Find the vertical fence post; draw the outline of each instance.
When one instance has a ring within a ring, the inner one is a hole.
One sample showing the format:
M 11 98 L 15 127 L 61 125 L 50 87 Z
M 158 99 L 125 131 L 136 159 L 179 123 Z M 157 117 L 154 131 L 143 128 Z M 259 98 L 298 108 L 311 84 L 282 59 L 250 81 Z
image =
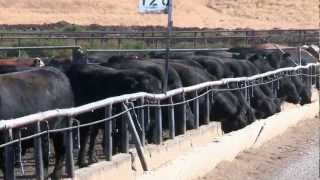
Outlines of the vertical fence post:
M 141 128 L 141 133 L 140 131 L 139 135 L 141 142 L 142 146 L 146 145 L 145 144 L 145 114 L 144 114 L 145 112 L 144 107 L 140 107 L 138 110 L 138 117 Z M 144 104 L 144 98 L 141 98 L 138 102 L 138 106 L 143 106 Z
M 245 47 L 248 47 L 248 31 L 245 31 L 244 34 L 244 43 Z
M 147 47 L 148 49 L 150 45 L 149 44 L 149 39 L 147 39 L 145 38 L 145 34 L 143 31 L 142 36 L 142 49 L 145 49 L 145 44 Z M 140 40 L 136 39 L 134 39 L 138 41 Z
M 14 180 L 16 179 L 14 171 L 14 164 L 15 160 L 14 149 L 14 145 L 9 145 L 5 147 L 5 154 L 4 158 L 5 164 L 4 163 L 5 168 L 4 177 L 5 180 Z M 9 129 L 5 136 L 6 136 L 5 138 L 6 142 L 9 142 L 13 140 L 12 131 L 12 129 Z
M 73 178 L 74 176 L 74 167 L 73 150 L 73 131 L 72 129 L 68 129 L 70 130 L 67 130 L 66 142 L 65 147 L 66 145 L 66 173 L 69 178 Z M 72 128 L 71 127 L 73 126 L 72 118 L 70 116 L 68 119 L 68 127 Z
M 128 153 L 129 151 L 129 137 L 128 124 L 128 120 L 126 115 L 123 115 L 121 119 L 120 126 L 121 140 L 120 149 L 121 153 Z M 125 109 L 123 105 L 122 107 L 122 111 L 125 111 Z
M 193 46 L 193 48 L 196 48 L 197 46 L 197 42 L 196 38 L 197 36 L 197 32 L 194 32 Z
M 195 91 L 195 98 L 196 98 L 193 104 L 193 108 L 195 119 L 195 121 L 194 125 L 195 129 L 198 129 L 199 127 L 199 104 L 198 91 Z
M 118 49 L 121 49 L 121 40 L 119 36 L 118 41 Z
M 186 133 L 186 116 L 187 102 L 185 102 L 186 100 L 185 93 L 183 93 L 182 96 L 182 102 L 183 100 L 182 109 L 182 116 L 181 131 L 182 129 L 181 133 L 184 134 Z
M 35 149 L 34 152 L 34 157 L 36 161 L 36 172 L 37 180 L 44 180 L 44 167 L 43 156 L 43 152 L 42 145 L 41 136 L 37 136 L 39 137 L 34 138 L 34 145 Z M 37 133 L 41 133 L 41 131 L 40 122 L 37 122 L 36 127 L 36 131 Z
M 21 39 L 19 37 L 18 42 L 18 47 L 21 47 Z M 18 53 L 18 57 L 21 57 L 21 50 L 19 48 Z
M 150 118 L 151 117 L 151 114 L 150 114 L 151 112 L 150 112 L 151 107 L 149 106 L 149 104 L 148 105 L 146 109 L 147 112 L 146 114 L 147 115 L 147 118 L 145 119 L 147 122 L 145 122 L 149 126 L 151 122 L 150 122 L 152 120 Z M 148 102 L 149 103 L 149 102 Z
M 100 47 L 101 49 L 104 45 L 104 40 L 103 36 L 100 40 Z
M 204 48 L 208 48 L 208 45 L 207 38 L 204 32 L 202 32 L 202 36 L 204 43 Z
M 204 124 L 209 124 L 210 120 L 210 92 L 209 90 L 211 89 L 207 88 L 206 90 L 207 90 L 205 97 L 205 103 L 206 107 L 205 105 L 206 111 L 205 120 Z
M 156 124 L 155 126 L 156 130 L 155 128 L 154 138 L 153 138 L 155 143 L 157 144 L 161 144 L 163 139 L 162 136 L 162 115 L 160 103 L 160 99 L 158 102 L 158 106 L 156 108 Z
M 171 106 L 169 106 L 169 117 L 168 115 L 169 119 L 169 135 L 171 139 L 174 139 L 175 137 L 175 119 L 174 112 L 173 97 L 170 97 L 169 102 L 170 100 L 169 104 L 170 102 Z
M 112 149 L 113 151 L 112 146 L 113 142 L 112 137 L 112 120 L 107 120 L 105 123 L 105 134 L 104 132 L 105 137 L 104 140 L 105 138 L 104 146 L 105 144 L 104 150 L 105 148 L 105 156 L 107 161 L 111 161 L 112 159 Z M 112 105 L 110 105 L 105 108 L 105 118 L 108 118 L 112 116 Z
M 156 49 L 159 48 L 159 43 L 158 39 L 155 39 L 155 47 Z
M 144 154 L 141 142 L 133 121 L 132 117 L 130 113 L 130 111 L 129 110 L 126 114 L 128 119 L 128 122 L 135 145 L 142 167 L 144 171 L 148 171 L 148 168 Z M 124 104 L 123 103 L 123 108 L 126 110 L 128 110 L 127 106 Z
M 297 47 L 297 51 L 298 55 L 299 64 L 301 67 L 302 62 L 301 53 L 301 47 L 299 47 L 301 46 Z
M 302 31 L 300 30 L 298 30 L 298 43 L 299 47 L 300 45 L 304 45 L 302 43 Z
M 90 37 L 90 41 L 89 39 L 90 43 L 90 48 L 95 48 L 93 47 L 94 43 L 93 43 L 95 39 L 93 39 L 94 35 L 95 34 L 91 34 Z

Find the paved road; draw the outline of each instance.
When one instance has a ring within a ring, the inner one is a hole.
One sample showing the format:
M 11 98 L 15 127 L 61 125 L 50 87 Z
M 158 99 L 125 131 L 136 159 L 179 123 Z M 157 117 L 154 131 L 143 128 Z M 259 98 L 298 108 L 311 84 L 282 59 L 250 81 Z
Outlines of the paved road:
M 221 163 L 204 177 L 198 178 L 201 180 L 274 180 L 319 180 L 319 128 L 320 120 L 317 116 L 316 118 L 303 121 L 296 126 L 288 129 L 283 135 L 275 138 L 263 145 L 257 149 L 250 149 L 241 153 L 231 162 L 223 162 Z

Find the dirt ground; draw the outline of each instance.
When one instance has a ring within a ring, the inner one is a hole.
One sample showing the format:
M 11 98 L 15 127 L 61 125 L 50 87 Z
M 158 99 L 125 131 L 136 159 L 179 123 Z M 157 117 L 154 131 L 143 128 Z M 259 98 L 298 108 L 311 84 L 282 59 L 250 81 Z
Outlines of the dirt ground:
M 181 27 L 197 27 L 220 28 L 232 29 L 239 28 L 267 29 L 278 28 L 319 28 L 319 0 L 196 0 L 174 0 L 174 26 Z M 119 0 L 115 1 L 99 0 L 9 0 L 0 0 L 0 24 L 33 24 L 54 23 L 60 21 L 66 21 L 72 23 L 86 25 L 91 24 L 110 25 L 133 26 L 158 25 L 166 25 L 166 15 L 142 15 L 138 13 L 138 0 Z
M 266 143 L 257 149 L 250 149 L 241 153 L 231 162 L 222 162 L 211 172 L 204 177 L 197 179 L 200 180 L 266 180 L 280 179 L 301 180 L 314 180 L 319 179 L 319 124 L 320 120 L 318 117 L 302 121 L 297 126 L 289 128 L 284 134 Z

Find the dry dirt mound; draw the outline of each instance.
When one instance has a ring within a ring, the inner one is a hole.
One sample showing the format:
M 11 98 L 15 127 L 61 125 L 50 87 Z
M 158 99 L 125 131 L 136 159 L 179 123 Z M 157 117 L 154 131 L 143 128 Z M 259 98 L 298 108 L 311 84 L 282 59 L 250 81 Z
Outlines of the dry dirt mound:
M 317 28 L 319 24 L 319 0 L 196 0 L 174 0 L 174 25 L 180 27 L 199 27 L 222 28 L 249 28 L 260 29 L 283 28 Z M 119 0 L 115 1 L 101 0 L 9 0 L 0 0 L 0 24 L 35 24 L 52 23 L 64 20 L 68 22 L 85 25 L 90 24 L 113 25 L 133 26 L 134 25 L 166 25 L 166 17 L 163 15 L 143 15 L 139 14 L 137 8 L 138 4 L 138 0 Z

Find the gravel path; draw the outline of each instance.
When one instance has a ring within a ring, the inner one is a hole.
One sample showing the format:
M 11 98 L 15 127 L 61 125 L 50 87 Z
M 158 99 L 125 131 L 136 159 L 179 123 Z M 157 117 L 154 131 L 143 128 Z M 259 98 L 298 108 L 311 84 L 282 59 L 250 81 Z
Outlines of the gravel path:
M 257 149 L 250 149 L 239 154 L 233 162 L 222 162 L 214 169 L 204 177 L 198 179 L 205 180 L 259 180 L 314 180 L 319 179 L 319 124 L 320 120 L 317 116 L 316 118 L 303 121 L 296 126 L 288 129 L 284 134 L 268 142 Z

